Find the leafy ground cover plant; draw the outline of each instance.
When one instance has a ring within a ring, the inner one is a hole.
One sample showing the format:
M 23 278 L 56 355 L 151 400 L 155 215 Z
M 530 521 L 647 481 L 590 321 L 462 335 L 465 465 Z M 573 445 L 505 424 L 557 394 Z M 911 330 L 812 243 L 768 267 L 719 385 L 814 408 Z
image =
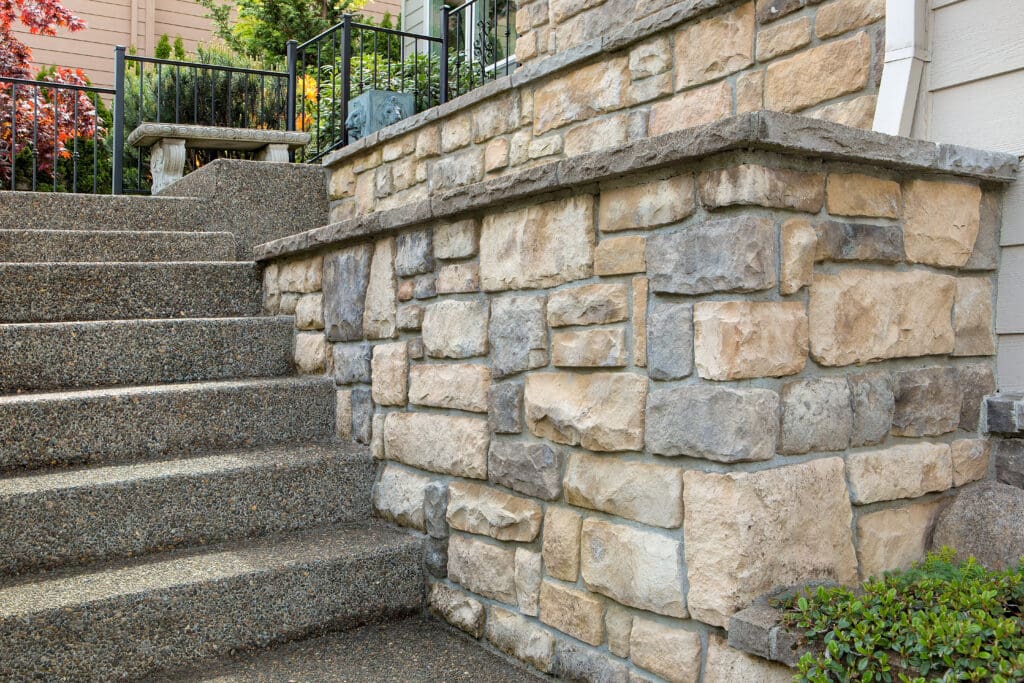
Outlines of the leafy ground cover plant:
M 1004 571 L 989 571 L 971 558 L 957 563 L 954 551 L 946 547 L 911 569 L 868 581 L 856 590 L 838 586 L 805 591 L 776 605 L 785 611 L 784 624 L 791 629 L 801 631 L 813 649 L 799 660 L 797 680 L 818 683 L 841 681 L 917 683 L 927 681 L 990 681 L 997 683 L 1024 681 L 1024 614 L 1024 565 Z

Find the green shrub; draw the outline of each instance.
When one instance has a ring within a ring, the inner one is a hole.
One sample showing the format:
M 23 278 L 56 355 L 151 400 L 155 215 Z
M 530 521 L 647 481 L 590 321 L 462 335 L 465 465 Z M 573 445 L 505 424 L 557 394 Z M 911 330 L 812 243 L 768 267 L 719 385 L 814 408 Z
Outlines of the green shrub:
M 778 604 L 786 610 L 785 625 L 802 631 L 815 652 L 804 654 L 799 663 L 797 680 L 814 682 L 839 681 L 898 681 L 906 683 L 924 681 L 991 681 L 998 683 L 1024 680 L 1024 618 L 1020 612 L 1024 599 L 1024 565 L 1005 571 L 988 571 L 972 558 L 957 564 L 953 550 L 944 549 L 908 571 L 891 573 L 867 582 L 856 592 L 844 587 L 817 588 Z

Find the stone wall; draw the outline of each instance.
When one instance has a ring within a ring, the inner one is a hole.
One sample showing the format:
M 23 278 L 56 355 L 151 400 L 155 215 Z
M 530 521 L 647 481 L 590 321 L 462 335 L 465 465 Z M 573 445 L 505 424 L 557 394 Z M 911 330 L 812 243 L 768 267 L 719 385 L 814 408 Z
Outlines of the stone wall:
M 263 246 L 267 309 L 297 315 L 296 361 L 305 372 L 332 374 L 338 383 L 338 434 L 369 445 L 381 464 L 373 504 L 379 516 L 426 534 L 430 605 L 443 619 L 521 660 L 573 681 L 788 681 L 788 670 L 728 648 L 722 636 L 732 615 L 772 589 L 812 579 L 851 582 L 920 558 L 936 511 L 955 489 L 988 474 L 988 445 L 978 434 L 979 404 L 993 389 L 993 293 L 1001 183 L 1013 176 L 1015 160 L 764 114 L 579 158 L 574 181 L 528 188 L 530 171 L 516 176 L 518 195 L 501 197 L 498 183 L 467 187 L 460 208 L 397 209 Z
M 519 52 L 534 44 L 548 45 L 555 54 L 529 63 L 525 52 L 518 56 L 526 65 L 515 74 L 377 133 L 328 157 L 326 164 L 331 170 L 332 221 L 436 196 L 442 192 L 547 162 L 764 109 L 801 114 L 870 129 L 884 51 L 884 0 L 855 0 L 746 2 L 695 0 L 667 4 L 657 0 L 537 0 L 518 9 Z

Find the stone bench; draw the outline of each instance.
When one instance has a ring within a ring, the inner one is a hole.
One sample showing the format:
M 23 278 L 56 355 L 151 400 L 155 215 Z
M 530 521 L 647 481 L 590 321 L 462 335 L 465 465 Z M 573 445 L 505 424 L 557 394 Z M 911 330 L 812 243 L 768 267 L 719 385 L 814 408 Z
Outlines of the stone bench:
M 152 175 L 152 192 L 156 194 L 169 185 L 184 176 L 185 149 L 211 149 L 237 151 L 254 151 L 256 161 L 289 162 L 289 152 L 307 145 L 311 138 L 310 134 L 301 132 L 163 123 L 142 123 L 128 136 L 128 143 L 135 147 L 150 149 L 150 167 Z

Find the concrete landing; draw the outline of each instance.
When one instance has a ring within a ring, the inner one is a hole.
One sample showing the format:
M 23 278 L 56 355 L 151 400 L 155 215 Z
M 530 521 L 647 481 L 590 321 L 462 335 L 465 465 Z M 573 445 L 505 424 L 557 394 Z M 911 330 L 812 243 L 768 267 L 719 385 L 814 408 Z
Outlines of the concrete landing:
M 210 669 L 171 679 L 177 683 L 492 683 L 512 683 L 551 680 L 491 652 L 444 624 L 426 617 L 412 617 L 407 619 L 292 643 Z

